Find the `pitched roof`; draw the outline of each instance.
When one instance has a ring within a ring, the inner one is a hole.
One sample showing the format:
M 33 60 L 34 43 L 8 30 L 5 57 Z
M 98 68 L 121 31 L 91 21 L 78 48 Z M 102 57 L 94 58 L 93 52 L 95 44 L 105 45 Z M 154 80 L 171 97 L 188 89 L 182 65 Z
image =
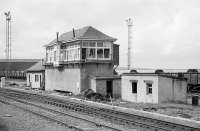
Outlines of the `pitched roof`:
M 39 62 L 35 64 L 26 70 L 26 71 L 30 72 L 39 71 L 44 71 L 45 69 L 46 68 L 42 65 L 42 61 L 39 61 Z
M 73 37 L 73 31 L 68 32 L 64 33 L 61 35 L 60 35 L 58 39 L 60 40 L 58 41 L 67 42 L 77 40 L 104 40 L 115 41 L 118 39 L 109 36 L 92 27 L 93 26 L 87 26 L 76 30 L 74 30 L 75 34 L 75 37 Z M 47 45 L 44 46 L 47 46 L 54 45 L 56 41 L 56 39 L 55 39 Z

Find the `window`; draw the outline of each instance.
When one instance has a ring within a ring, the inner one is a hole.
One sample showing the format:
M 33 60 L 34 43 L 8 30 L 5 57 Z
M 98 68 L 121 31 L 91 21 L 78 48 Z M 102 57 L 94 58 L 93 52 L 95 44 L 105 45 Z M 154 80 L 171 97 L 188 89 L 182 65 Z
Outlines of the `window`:
M 39 76 L 37 75 L 35 75 L 35 82 L 38 82 L 39 80 Z
M 31 78 L 29 73 L 28 78 L 30 83 L 31 82 Z
M 91 47 L 96 47 L 96 42 L 90 42 L 89 45 Z
M 147 94 L 152 94 L 152 83 L 146 83 L 146 88 L 147 92 L 146 90 Z
M 108 49 L 104 49 L 104 58 L 109 58 L 110 52 L 110 50 Z
M 97 49 L 97 58 L 103 58 L 103 49 Z
M 49 58 L 48 53 L 46 53 L 46 60 L 48 63 Z
M 97 47 L 103 47 L 103 42 L 97 42 Z
M 82 59 L 87 59 L 87 58 L 95 60 L 98 59 L 105 60 L 103 59 L 107 60 L 111 58 L 111 44 L 110 42 L 96 41 L 83 41 L 82 44 L 82 52 L 81 50 L 82 54 Z
M 56 61 L 56 51 L 54 51 L 54 61 Z
M 137 82 L 132 82 L 132 93 L 137 93 Z
M 68 52 L 70 51 L 66 50 L 66 59 L 68 62 L 68 58 L 69 56 L 68 57 L 69 53 Z
M 89 51 L 88 54 L 89 52 L 88 56 L 89 54 L 89 58 L 95 58 L 96 57 L 95 52 L 95 48 L 91 48 L 87 51 Z
M 66 50 L 64 50 L 64 52 L 63 59 L 66 60 Z
M 76 61 L 79 57 L 79 52 L 78 48 L 74 50 L 75 52 L 74 51 L 75 55 L 74 53 L 75 59 Z
M 78 54 L 77 53 L 78 57 L 77 59 L 80 59 L 80 48 L 79 47 L 77 52 Z
M 103 46 L 106 47 L 111 47 L 111 43 L 109 42 L 104 42 Z
M 89 45 L 89 43 L 87 42 L 83 42 L 83 47 L 88 47 Z

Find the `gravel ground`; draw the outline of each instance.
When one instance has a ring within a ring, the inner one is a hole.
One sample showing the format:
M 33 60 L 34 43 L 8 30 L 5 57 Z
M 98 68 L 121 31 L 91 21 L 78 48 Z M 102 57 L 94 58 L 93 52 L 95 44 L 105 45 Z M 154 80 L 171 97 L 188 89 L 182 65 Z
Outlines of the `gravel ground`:
M 158 113 L 167 115 L 172 116 L 185 118 L 200 121 L 200 106 L 194 106 L 185 104 L 175 103 L 170 103 L 156 104 L 140 103 L 136 103 L 124 101 L 120 99 L 115 99 L 112 104 L 116 106 L 118 106 L 130 108 L 141 110 Z M 10 83 L 17 83 L 17 85 L 14 85 L 11 87 L 16 88 L 27 88 L 23 85 L 25 85 L 25 81 L 18 81 L 12 80 L 8 82 L 7 81 L 7 85 Z M 46 94 L 50 94 L 61 95 L 61 96 L 64 95 L 60 93 L 56 93 L 52 91 L 35 91 L 38 92 Z M 78 96 L 72 96 L 70 97 L 81 98 Z M 102 103 L 111 104 L 110 102 L 109 102 L 104 102 Z M 83 99 L 82 97 L 81 99 Z
M 119 100 L 114 100 L 113 103 L 113 105 L 118 106 L 130 108 L 132 108 L 145 111 L 158 113 L 167 115 L 172 116 L 185 118 L 195 120 L 200 121 L 200 106 L 194 106 L 185 104 L 173 103 L 154 104 L 146 103 L 136 103 L 130 102 Z
M 65 127 L 56 123 L 49 121 L 37 116 L 14 107 L 15 106 L 8 105 L 1 103 L 0 104 L 0 131 L 63 131 L 70 130 Z

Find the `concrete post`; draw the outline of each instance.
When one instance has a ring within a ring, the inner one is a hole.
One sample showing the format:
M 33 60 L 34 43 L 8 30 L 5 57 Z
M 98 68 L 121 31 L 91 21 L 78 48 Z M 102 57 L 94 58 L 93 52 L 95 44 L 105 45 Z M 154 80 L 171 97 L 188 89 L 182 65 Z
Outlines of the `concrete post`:
M 133 20 L 130 18 L 126 20 L 128 28 L 128 63 L 127 61 L 128 70 L 130 70 L 131 64 L 131 58 L 132 60 L 131 56 L 131 52 L 132 48 L 131 50 L 132 42 L 132 32 Z
M 5 77 L 1 77 L 1 88 L 5 87 Z

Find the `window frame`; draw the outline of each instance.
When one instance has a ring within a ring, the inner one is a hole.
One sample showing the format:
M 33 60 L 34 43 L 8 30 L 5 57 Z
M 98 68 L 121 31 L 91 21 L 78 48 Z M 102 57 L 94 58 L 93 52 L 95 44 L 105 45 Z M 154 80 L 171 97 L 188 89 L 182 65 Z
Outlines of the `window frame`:
M 35 74 L 35 82 L 39 82 L 39 75 L 37 74 Z
M 101 59 L 104 58 L 104 49 L 100 48 L 97 48 L 97 59 Z M 103 52 L 100 52 L 101 51 Z M 99 53 L 98 54 L 98 52 L 99 52 Z
M 111 60 L 112 48 L 112 43 L 108 43 L 111 45 L 106 45 L 109 44 L 103 41 L 83 41 L 82 44 L 82 50 L 83 48 L 85 49 L 86 47 L 86 54 L 87 54 L 85 59 L 94 60 Z M 91 52 L 89 52 L 91 48 L 94 49 L 95 49 L 95 57 L 90 57 L 89 54 Z M 103 50 L 103 52 L 102 57 L 98 57 L 98 50 L 101 49 Z M 109 50 L 108 51 L 109 54 L 107 55 L 105 55 L 104 50 Z M 95 42 L 95 46 L 90 46 L 91 44 L 92 43 L 94 44 Z M 109 57 L 106 57 L 104 56 L 108 56 Z M 98 45 L 101 44 L 101 46 Z M 82 59 L 82 56 L 81 57 Z
M 149 95 L 153 94 L 153 82 L 145 82 L 146 84 L 146 94 Z M 152 86 L 149 86 L 150 85 Z
M 132 81 L 131 84 L 132 90 L 132 94 L 137 94 L 138 88 L 137 84 L 139 84 L 135 81 Z M 133 86 L 134 83 L 136 86 Z
M 57 53 L 56 49 L 54 52 L 54 61 L 56 61 Z

